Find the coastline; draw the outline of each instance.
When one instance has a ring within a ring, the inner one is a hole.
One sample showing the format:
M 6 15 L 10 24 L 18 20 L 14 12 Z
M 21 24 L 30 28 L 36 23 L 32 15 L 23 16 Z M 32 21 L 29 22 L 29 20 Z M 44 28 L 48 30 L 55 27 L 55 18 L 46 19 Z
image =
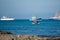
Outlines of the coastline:
M 33 35 L 21 35 L 20 33 L 20 35 L 8 34 L 3 34 L 1 35 L 0 36 L 0 40 L 60 40 L 60 37 L 52 37 L 54 38 L 42 37 L 40 35 L 40 37 Z
M 26 34 L 28 35 L 24 34 L 17 34 L 19 35 L 12 34 L 8 34 L 11 32 L 7 33 L 9 32 L 4 32 L 1 34 L 2 31 L 0 31 L 0 40 L 60 40 L 60 37 L 50 37 L 40 36 L 34 35 L 30 35 Z M 5 34 L 4 35 L 4 33 L 5 33 Z

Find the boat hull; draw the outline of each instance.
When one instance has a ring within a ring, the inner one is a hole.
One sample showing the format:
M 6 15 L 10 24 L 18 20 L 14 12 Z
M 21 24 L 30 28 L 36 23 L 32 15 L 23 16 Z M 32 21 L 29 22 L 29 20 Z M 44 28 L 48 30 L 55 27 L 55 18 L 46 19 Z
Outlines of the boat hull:
M 0 19 L 3 20 L 15 20 L 11 18 L 12 19 Z

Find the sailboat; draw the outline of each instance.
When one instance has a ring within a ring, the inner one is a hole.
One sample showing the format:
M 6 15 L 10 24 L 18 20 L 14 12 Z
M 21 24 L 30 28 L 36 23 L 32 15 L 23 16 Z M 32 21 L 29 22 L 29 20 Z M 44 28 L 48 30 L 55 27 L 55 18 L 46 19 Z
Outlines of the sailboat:
M 36 16 L 33 16 L 32 19 L 32 24 L 39 24 L 39 22 L 37 20 Z

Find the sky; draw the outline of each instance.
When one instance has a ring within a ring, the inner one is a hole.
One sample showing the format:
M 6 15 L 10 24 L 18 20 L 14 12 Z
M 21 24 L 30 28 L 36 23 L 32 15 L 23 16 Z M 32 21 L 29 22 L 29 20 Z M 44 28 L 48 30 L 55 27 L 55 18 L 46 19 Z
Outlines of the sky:
M 13 17 L 17 19 L 29 19 L 33 16 L 36 16 L 37 18 L 41 18 L 40 17 L 44 19 L 46 19 L 52 17 L 56 14 L 56 12 L 60 11 L 60 0 L 0 0 L 0 19 L 2 16 Z

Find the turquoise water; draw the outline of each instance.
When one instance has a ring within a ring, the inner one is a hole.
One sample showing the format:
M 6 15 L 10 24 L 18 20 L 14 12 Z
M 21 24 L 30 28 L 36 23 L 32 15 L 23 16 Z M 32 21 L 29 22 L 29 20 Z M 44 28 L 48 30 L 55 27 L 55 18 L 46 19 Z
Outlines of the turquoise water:
M 32 24 L 32 22 L 28 20 L 20 20 L 8 21 L 1 21 L 0 19 L 0 30 L 7 31 L 5 32 L 10 32 L 14 34 L 27 34 L 36 35 L 40 35 L 53 36 L 60 36 L 60 20 L 44 20 L 38 21 L 41 23 L 39 24 Z

